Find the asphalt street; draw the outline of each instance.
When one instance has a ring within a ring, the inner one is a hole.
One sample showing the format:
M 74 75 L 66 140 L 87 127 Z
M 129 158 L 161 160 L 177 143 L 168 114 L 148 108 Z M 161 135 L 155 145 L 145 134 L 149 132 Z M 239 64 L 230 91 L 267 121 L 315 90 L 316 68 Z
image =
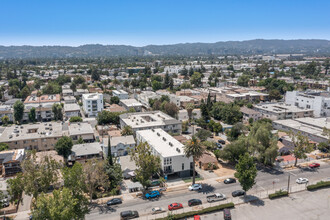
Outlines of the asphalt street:
M 101 205 L 93 207 L 90 213 L 86 217 L 86 219 L 100 220 L 107 219 L 120 219 L 119 216 L 120 212 L 127 210 L 137 210 L 142 215 L 145 213 L 151 213 L 151 209 L 154 207 L 160 207 L 167 210 L 167 206 L 171 203 L 176 202 L 182 203 L 184 207 L 188 207 L 188 200 L 195 198 L 202 200 L 203 204 L 206 203 L 206 196 L 218 192 L 225 194 L 230 201 L 231 197 L 231 192 L 235 190 L 241 189 L 239 183 L 235 183 L 226 185 L 222 182 L 208 184 L 206 179 L 203 184 L 203 189 L 197 192 L 197 191 L 192 192 L 187 189 L 183 189 L 179 191 L 167 192 L 158 199 L 149 200 L 140 198 L 122 202 L 124 203 L 110 208 L 105 205 Z M 301 177 L 308 178 L 310 183 L 325 179 L 330 179 L 330 163 L 322 163 L 320 168 L 314 169 L 307 168 L 291 170 L 292 171 L 282 171 L 271 169 L 262 169 L 258 171 L 258 175 L 256 179 L 256 185 L 247 194 L 255 194 L 269 190 L 285 188 L 286 190 L 288 186 L 288 178 L 290 174 L 290 187 L 304 187 L 304 186 L 299 185 L 295 182 L 297 178 Z

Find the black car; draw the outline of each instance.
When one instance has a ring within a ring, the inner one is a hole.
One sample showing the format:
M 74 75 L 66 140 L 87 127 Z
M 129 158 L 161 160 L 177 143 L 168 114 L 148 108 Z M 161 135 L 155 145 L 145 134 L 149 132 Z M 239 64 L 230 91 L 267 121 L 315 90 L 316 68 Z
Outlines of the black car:
M 119 204 L 123 203 L 121 202 L 123 201 L 119 198 L 115 198 L 113 199 L 112 199 L 108 201 L 107 202 L 108 207 L 109 206 Z
M 229 209 L 225 209 L 223 210 L 224 216 L 224 220 L 231 220 L 231 213 Z
M 224 140 L 220 139 L 219 138 L 218 143 L 225 145 L 226 143 Z
M 237 191 L 233 191 L 232 194 L 233 197 L 237 197 L 240 196 L 245 195 L 245 191 L 241 190 L 235 190 Z
M 192 199 L 188 201 L 188 205 L 190 206 L 194 206 L 202 204 L 202 201 L 198 199 Z
M 236 183 L 236 179 L 232 178 L 227 178 L 229 179 L 225 179 L 224 182 L 226 184 Z
M 124 211 L 120 213 L 121 220 L 131 219 L 134 218 L 138 218 L 139 216 L 139 215 L 137 211 L 133 211 L 129 210 L 130 211 Z

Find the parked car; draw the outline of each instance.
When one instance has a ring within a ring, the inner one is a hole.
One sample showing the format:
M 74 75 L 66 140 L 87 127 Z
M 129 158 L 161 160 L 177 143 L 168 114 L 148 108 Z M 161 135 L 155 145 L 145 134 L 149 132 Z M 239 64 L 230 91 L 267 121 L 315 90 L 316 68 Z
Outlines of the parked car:
M 194 206 L 202 204 L 202 201 L 198 199 L 192 199 L 188 201 L 188 205 L 190 206 Z
M 168 208 L 171 212 L 171 210 L 175 210 L 183 208 L 182 204 L 180 203 L 173 203 L 169 205 L 168 204 Z
M 231 220 L 231 214 L 230 209 L 225 209 L 223 210 L 224 216 L 224 220 Z
M 308 183 L 309 180 L 306 178 L 298 178 L 296 181 L 296 183 L 301 184 Z
M 214 202 L 224 200 L 226 199 L 226 196 L 224 194 L 220 193 L 216 193 L 212 195 L 206 197 L 208 202 Z
M 233 191 L 232 194 L 233 197 L 237 197 L 240 196 L 245 195 L 245 191 L 241 190 L 235 190 L 237 191 Z
M 221 145 L 223 144 L 217 143 L 216 144 L 218 148 L 218 149 L 222 149 L 223 146 Z
M 195 215 L 194 218 L 194 220 L 200 220 L 202 218 L 198 215 Z
M 228 178 L 224 180 L 224 183 L 227 184 L 236 183 L 236 179 L 234 178 Z
M 108 200 L 107 203 L 108 206 L 119 204 L 123 203 L 121 202 L 123 201 L 119 198 L 113 198 L 115 199 Z
M 6 198 L 1 201 L 3 208 L 8 207 L 10 204 L 8 199 Z
M 311 168 L 315 168 L 320 167 L 320 164 L 318 163 L 313 163 L 308 166 Z
M 130 211 L 124 211 L 120 213 L 120 216 L 122 220 L 130 219 L 134 218 L 138 218 L 139 216 L 138 212 L 137 211 L 133 211 L 129 210 Z
M 220 139 L 218 141 L 219 144 L 225 145 L 226 143 L 224 140 Z
M 200 184 L 194 184 L 190 186 L 187 188 L 191 191 L 199 190 L 202 189 L 202 185 Z
M 152 198 L 156 198 L 160 197 L 160 192 L 156 190 L 155 191 L 151 191 L 151 192 L 146 194 L 145 197 L 148 199 Z
M 159 207 L 154 207 L 156 208 L 152 208 L 152 214 L 156 214 L 160 213 L 165 212 L 165 210 Z

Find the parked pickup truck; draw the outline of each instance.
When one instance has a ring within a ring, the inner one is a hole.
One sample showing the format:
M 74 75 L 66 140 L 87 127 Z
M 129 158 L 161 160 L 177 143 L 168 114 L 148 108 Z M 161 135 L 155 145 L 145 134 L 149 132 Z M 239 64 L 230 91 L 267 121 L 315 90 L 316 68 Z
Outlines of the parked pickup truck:
M 214 202 L 224 200 L 226 199 L 226 196 L 224 194 L 218 193 L 216 193 L 212 195 L 206 197 L 208 202 Z

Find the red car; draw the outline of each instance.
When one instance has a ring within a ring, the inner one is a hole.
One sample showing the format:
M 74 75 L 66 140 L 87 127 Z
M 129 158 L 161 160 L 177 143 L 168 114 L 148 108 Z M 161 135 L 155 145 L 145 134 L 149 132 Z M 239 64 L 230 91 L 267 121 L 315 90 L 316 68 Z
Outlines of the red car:
M 313 163 L 308 166 L 311 168 L 315 168 L 320 167 L 320 164 L 318 163 Z
M 171 212 L 171 210 L 175 210 L 183 208 L 182 204 L 180 203 L 173 203 L 169 205 L 168 204 L 168 208 Z
M 194 218 L 194 220 L 201 220 L 200 216 L 199 215 L 195 215 Z

